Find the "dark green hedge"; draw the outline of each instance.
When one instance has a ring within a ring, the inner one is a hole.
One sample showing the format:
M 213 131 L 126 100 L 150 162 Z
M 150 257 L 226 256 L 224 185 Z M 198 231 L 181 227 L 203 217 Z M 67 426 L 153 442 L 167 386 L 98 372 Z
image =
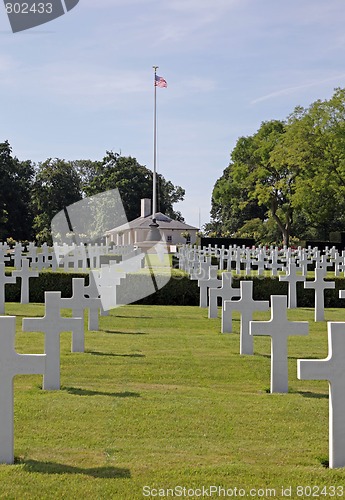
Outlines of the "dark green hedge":
M 86 277 L 88 284 L 88 274 L 54 272 L 41 272 L 37 278 L 31 278 L 29 284 L 30 291 L 29 296 L 30 302 L 43 303 L 44 301 L 44 291 L 62 291 L 62 297 L 71 297 L 72 293 L 72 277 Z M 6 285 L 5 292 L 6 301 L 11 302 L 20 302 L 20 294 L 21 284 L 19 279 L 17 279 L 17 283 Z M 5 273 L 10 275 L 12 273 Z
M 136 302 L 141 304 L 152 305 L 199 305 L 199 290 L 196 281 L 191 281 L 188 276 L 178 271 L 173 270 L 172 277 L 166 285 L 155 293 Z M 30 302 L 44 303 L 44 291 L 61 291 L 63 297 L 70 297 L 72 293 L 72 277 L 85 277 L 88 284 L 88 274 L 53 272 L 41 272 L 38 278 L 30 279 Z M 254 281 L 254 300 L 269 300 L 271 295 L 287 295 L 289 285 L 275 277 L 251 277 L 242 279 L 249 279 Z M 339 290 L 345 289 L 345 278 L 335 278 L 336 290 L 325 290 L 325 307 L 345 307 L 345 299 L 339 299 Z M 146 275 L 134 274 L 129 274 L 119 290 L 119 300 L 126 302 L 125 297 L 127 292 L 140 285 L 143 281 L 148 279 Z M 314 290 L 305 289 L 300 281 L 297 285 L 297 298 L 299 307 L 314 307 Z M 20 284 L 18 279 L 16 284 L 6 285 L 6 302 L 20 302 Z M 239 287 L 240 279 L 233 278 L 233 287 Z

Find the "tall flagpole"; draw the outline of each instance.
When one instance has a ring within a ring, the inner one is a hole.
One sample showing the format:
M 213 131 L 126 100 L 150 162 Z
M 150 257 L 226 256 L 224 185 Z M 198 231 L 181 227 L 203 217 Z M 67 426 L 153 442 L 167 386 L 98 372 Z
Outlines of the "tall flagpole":
M 157 206 L 157 193 L 156 178 L 157 164 L 156 166 L 157 160 L 157 92 L 156 77 L 158 66 L 153 66 L 154 72 L 154 144 L 153 167 L 153 187 L 152 210 L 152 219 L 155 223 L 156 218 Z
M 146 241 L 161 241 L 161 235 L 159 230 L 159 226 L 156 221 L 157 203 L 156 173 L 157 147 L 157 134 L 156 103 L 156 72 L 159 66 L 153 66 L 154 72 L 154 149 L 153 182 L 152 210 L 152 221 L 149 225 L 150 229 L 147 236 Z

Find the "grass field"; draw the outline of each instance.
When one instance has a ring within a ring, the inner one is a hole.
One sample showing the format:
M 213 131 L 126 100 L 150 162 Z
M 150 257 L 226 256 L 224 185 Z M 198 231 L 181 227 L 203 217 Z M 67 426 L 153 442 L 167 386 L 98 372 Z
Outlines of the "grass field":
M 207 311 L 194 307 L 125 306 L 100 319 L 100 332 L 86 332 L 86 353 L 70 353 L 70 333 L 61 334 L 61 391 L 41 391 L 42 376 L 16 376 L 15 381 L 15 465 L 0 465 L 0 498 L 27 499 L 81 498 L 126 500 L 158 497 L 158 489 L 174 488 L 179 485 L 191 489 L 216 485 L 227 489 L 242 488 L 248 496 L 256 490 L 258 498 L 284 498 L 280 489 L 292 486 L 290 498 L 306 498 L 296 486 L 328 487 L 345 485 L 345 469 L 331 470 L 326 467 L 328 456 L 328 382 L 297 380 L 296 359 L 310 357 L 322 358 L 327 356 L 327 337 L 326 322 L 315 324 L 313 309 L 289 310 L 290 320 L 310 320 L 309 337 L 292 337 L 289 342 L 289 394 L 268 394 L 270 379 L 270 342 L 268 338 L 255 337 L 255 356 L 239 356 L 239 317 L 235 316 L 235 334 L 220 334 L 220 319 L 207 320 Z M 21 317 L 43 316 L 43 305 L 27 305 L 6 304 L 6 314 L 17 315 L 18 332 L 16 342 L 18 353 L 43 353 L 43 334 L 21 332 Z M 326 311 L 326 320 L 345 321 L 345 309 L 330 309 Z M 255 319 L 269 319 L 269 313 L 258 313 Z

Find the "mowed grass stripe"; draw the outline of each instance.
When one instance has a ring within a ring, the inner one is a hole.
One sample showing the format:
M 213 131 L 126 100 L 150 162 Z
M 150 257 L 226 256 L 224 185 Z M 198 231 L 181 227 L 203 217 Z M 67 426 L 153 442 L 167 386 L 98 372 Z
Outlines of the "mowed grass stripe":
M 306 337 L 291 337 L 289 341 L 289 394 L 267 394 L 270 383 L 270 339 L 265 337 L 254 338 L 255 356 L 239 356 L 239 316 L 234 314 L 234 334 L 220 334 L 220 319 L 208 320 L 207 311 L 194 307 L 160 306 L 125 306 L 100 319 L 100 332 L 86 332 L 85 353 L 70 353 L 71 336 L 69 332 L 61 334 L 61 391 L 41 391 L 42 376 L 19 376 L 15 378 L 15 452 L 18 462 L 13 466 L 0 466 L 1 498 L 72 498 L 76 495 L 92 498 L 140 499 L 144 484 L 168 489 L 180 484 L 191 487 L 213 484 L 229 487 L 257 488 L 267 486 L 279 488 L 283 485 L 342 484 L 345 478 L 345 471 L 325 469 L 322 464 L 328 457 L 328 383 L 323 381 L 298 381 L 296 362 L 298 358 L 323 358 L 327 356 L 327 322 L 314 324 L 312 308 L 289 311 L 289 319 L 296 321 L 310 321 L 310 335 Z M 42 333 L 22 333 L 20 327 L 21 317 L 43 316 L 44 308 L 39 304 L 6 304 L 6 313 L 18 315 L 16 345 L 18 352 L 43 353 L 44 339 Z M 326 320 L 345 321 L 345 309 L 326 310 Z M 254 319 L 269 320 L 269 313 L 257 313 Z

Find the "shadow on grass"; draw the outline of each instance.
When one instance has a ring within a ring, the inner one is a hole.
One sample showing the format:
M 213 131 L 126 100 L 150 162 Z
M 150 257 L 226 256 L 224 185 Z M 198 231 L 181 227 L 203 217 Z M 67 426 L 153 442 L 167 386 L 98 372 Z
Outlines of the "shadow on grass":
M 153 319 L 153 317 L 151 316 L 136 316 L 124 315 L 116 314 L 111 316 L 119 318 L 138 319 Z
M 89 354 L 97 356 L 102 356 L 119 357 L 123 357 L 140 358 L 144 358 L 145 356 L 146 355 L 140 354 L 134 354 L 136 353 L 130 354 L 122 354 L 112 353 L 108 353 L 93 351 L 86 351 L 87 354 Z
M 271 359 L 271 354 L 255 353 L 256 356 L 265 358 L 270 359 Z M 300 356 L 290 356 L 289 354 L 288 359 L 289 360 L 298 360 L 302 359 Z M 303 359 L 317 359 L 319 358 L 312 358 L 304 357 Z
M 296 391 L 296 394 L 299 394 L 303 396 L 303 397 L 315 399 L 329 399 L 329 395 L 328 394 L 320 393 L 315 393 L 308 391 Z
M 97 478 L 131 478 L 130 470 L 125 468 L 111 467 L 105 467 L 85 469 L 52 462 L 41 462 L 33 460 L 19 460 L 15 462 L 24 464 L 24 471 L 35 473 L 50 474 L 81 474 Z
M 147 333 L 145 332 L 132 332 L 120 331 L 114 330 L 102 329 L 99 331 L 112 334 L 130 335 L 147 335 Z
M 329 461 L 328 457 L 317 457 L 318 460 L 323 467 L 328 469 L 329 467 Z
M 128 398 L 130 397 L 135 398 L 139 398 L 141 394 L 127 391 L 123 392 L 112 392 L 96 391 L 74 387 L 61 387 L 61 391 L 62 389 L 70 394 L 82 396 L 97 396 L 97 395 L 114 397 L 119 398 Z

